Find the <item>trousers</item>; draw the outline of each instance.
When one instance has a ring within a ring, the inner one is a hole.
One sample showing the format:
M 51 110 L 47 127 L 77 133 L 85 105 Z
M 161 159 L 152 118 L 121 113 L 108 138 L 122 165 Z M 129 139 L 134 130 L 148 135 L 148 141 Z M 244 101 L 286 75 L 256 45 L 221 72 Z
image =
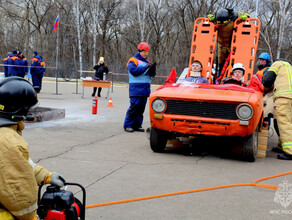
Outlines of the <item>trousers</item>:
M 275 105 L 275 118 L 277 119 L 278 127 L 280 135 L 280 139 L 283 151 L 287 154 L 292 155 L 292 99 L 280 97 L 279 97 L 274 101 Z
M 143 119 L 143 115 L 147 101 L 148 97 L 146 96 L 133 96 L 135 97 L 130 97 L 130 105 L 127 111 L 124 123 L 124 129 L 127 128 L 134 128 L 132 129 L 142 128 Z

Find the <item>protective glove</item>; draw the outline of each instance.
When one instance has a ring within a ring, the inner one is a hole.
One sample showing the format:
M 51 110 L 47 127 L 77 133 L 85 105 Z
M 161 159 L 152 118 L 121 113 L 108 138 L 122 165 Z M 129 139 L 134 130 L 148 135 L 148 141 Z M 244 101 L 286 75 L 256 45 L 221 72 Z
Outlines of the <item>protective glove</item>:
M 64 185 L 65 180 L 63 176 L 61 174 L 54 172 L 52 173 L 51 173 L 45 178 L 44 183 L 45 184 L 51 184 L 56 186 L 63 187 Z
M 247 19 L 247 15 L 242 15 L 241 17 L 240 15 L 240 19 L 243 21 L 245 21 Z
M 154 63 L 152 63 L 149 69 L 146 74 L 147 75 L 151 76 L 149 77 L 154 77 L 156 73 L 156 65 L 157 65 L 155 61 Z
M 212 23 L 215 19 L 215 15 L 211 14 L 208 14 L 207 17 Z

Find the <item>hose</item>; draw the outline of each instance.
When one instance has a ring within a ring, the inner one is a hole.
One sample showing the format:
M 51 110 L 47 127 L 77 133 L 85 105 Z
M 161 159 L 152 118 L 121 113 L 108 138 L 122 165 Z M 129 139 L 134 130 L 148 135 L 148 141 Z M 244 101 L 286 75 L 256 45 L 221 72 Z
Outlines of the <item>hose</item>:
M 278 186 L 271 185 L 265 184 L 259 184 L 258 182 L 273 178 L 274 178 L 290 174 L 292 174 L 292 171 L 291 171 L 284 173 L 258 179 L 253 181 L 255 182 L 251 183 L 244 183 L 227 185 L 211 187 L 199 189 L 190 190 L 170 193 L 158 195 L 136 198 L 124 200 L 109 202 L 97 204 L 94 204 L 86 206 L 86 209 L 91 208 L 97 207 L 104 206 L 119 204 L 133 202 L 151 199 L 159 198 L 177 195 L 192 193 L 197 192 L 207 191 L 211 190 L 227 188 L 243 186 L 254 186 L 269 189 L 278 189 Z

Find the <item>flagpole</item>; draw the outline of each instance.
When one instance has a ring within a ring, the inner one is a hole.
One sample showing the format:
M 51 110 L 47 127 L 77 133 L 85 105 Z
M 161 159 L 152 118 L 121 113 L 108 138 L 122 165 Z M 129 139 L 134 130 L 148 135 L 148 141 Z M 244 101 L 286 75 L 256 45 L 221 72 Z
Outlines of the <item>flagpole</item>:
M 59 52 L 58 48 L 59 40 L 59 31 L 60 25 L 58 25 L 57 29 L 57 33 L 56 48 L 56 94 L 58 94 L 58 60 Z M 58 17 L 59 19 L 59 14 Z

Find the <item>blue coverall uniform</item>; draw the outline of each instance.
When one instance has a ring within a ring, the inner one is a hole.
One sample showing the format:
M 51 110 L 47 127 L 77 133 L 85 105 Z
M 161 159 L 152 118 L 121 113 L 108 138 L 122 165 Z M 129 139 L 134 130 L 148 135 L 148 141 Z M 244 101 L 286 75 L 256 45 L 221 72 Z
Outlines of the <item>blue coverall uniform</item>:
M 34 89 L 38 92 L 41 90 L 42 86 L 42 79 L 45 71 L 46 71 L 45 67 L 45 63 L 42 61 L 41 56 L 37 55 L 32 59 L 32 61 L 30 69 L 30 73 L 32 77 L 32 81 Z
M 18 59 L 15 59 L 14 63 L 17 69 L 17 73 L 16 75 L 20 77 L 23 77 L 23 79 L 25 75 L 28 71 L 28 64 L 27 59 L 23 56 L 20 58 L 19 56 Z
M 143 119 L 143 115 L 147 101 L 151 91 L 150 90 L 151 77 L 147 73 L 149 66 L 148 64 L 151 63 L 146 59 L 142 58 L 139 53 L 133 56 L 128 62 L 127 66 L 129 77 L 129 89 L 130 105 L 127 111 L 124 123 L 124 129 L 131 128 L 135 129 L 142 128 Z
M 18 68 L 15 63 L 16 60 L 20 60 L 19 59 L 15 54 L 9 54 L 9 56 L 7 60 L 8 68 L 8 77 L 11 76 L 17 76 L 18 70 Z

